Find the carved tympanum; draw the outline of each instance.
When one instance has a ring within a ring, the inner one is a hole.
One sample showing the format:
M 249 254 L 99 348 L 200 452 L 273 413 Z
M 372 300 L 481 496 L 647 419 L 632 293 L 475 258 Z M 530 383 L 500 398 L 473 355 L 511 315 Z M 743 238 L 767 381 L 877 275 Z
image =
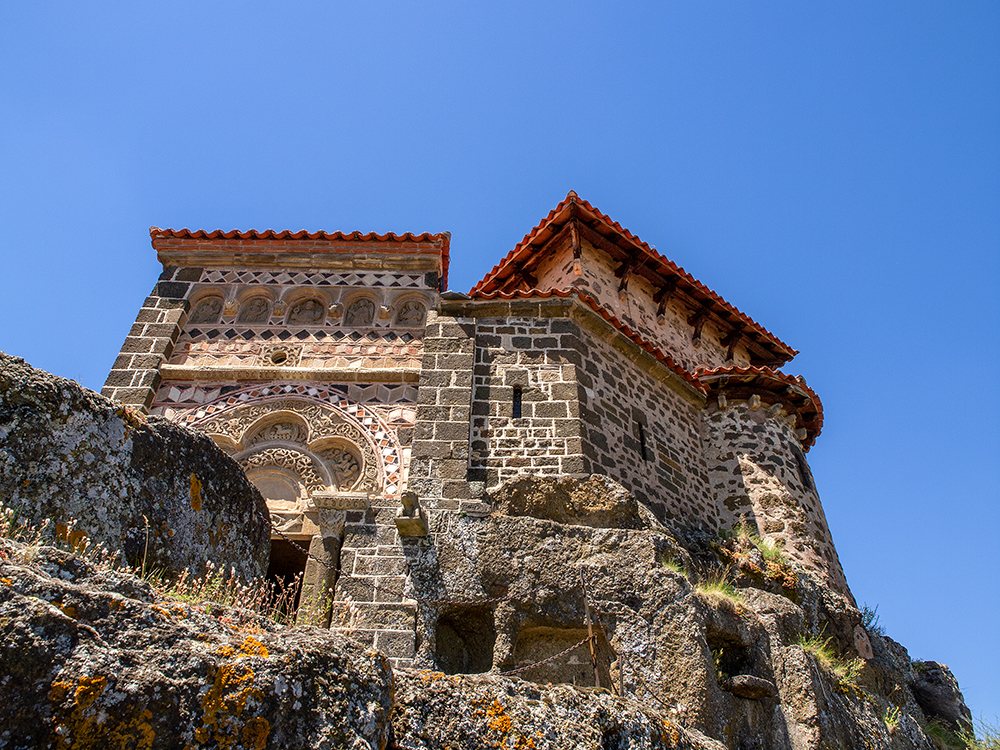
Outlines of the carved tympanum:
M 266 427 L 251 438 L 246 445 L 247 448 L 257 445 L 264 442 L 279 441 L 305 443 L 307 439 L 307 431 L 305 427 L 299 424 L 292 422 L 277 422 Z
M 369 299 L 360 299 L 355 301 L 349 306 L 345 315 L 344 322 L 345 326 L 362 327 L 370 326 L 374 320 L 375 310 L 375 305 L 373 301 Z
M 223 301 L 221 297 L 210 297 L 201 301 L 196 305 L 189 318 L 189 323 L 217 323 L 221 315 L 223 307 Z
M 270 316 L 271 306 L 268 299 L 261 297 L 257 297 L 248 301 L 241 306 L 237 319 L 237 323 L 247 323 L 251 324 L 267 322 Z

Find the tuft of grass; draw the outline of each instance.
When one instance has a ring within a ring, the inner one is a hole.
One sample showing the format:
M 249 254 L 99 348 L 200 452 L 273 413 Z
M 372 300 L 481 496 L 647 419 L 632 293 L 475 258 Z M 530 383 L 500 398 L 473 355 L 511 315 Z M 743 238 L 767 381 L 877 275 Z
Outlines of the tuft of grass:
M 865 664 L 861 659 L 846 660 L 837 655 L 829 644 L 833 637 L 822 638 L 822 634 L 818 636 L 807 636 L 802 633 L 795 642 L 807 652 L 813 655 L 823 669 L 834 676 L 843 687 L 856 687 L 856 680 Z
M 744 597 L 741 591 L 737 590 L 726 578 L 725 572 L 723 574 L 710 577 L 698 583 L 695 587 L 697 593 L 707 599 L 716 603 L 727 602 L 739 608 L 744 602 Z
M 661 567 L 662 567 L 687 578 L 689 573 L 674 559 L 668 556 L 662 556 L 658 561 Z
M 964 747 L 968 750 L 1000 750 L 1000 725 L 980 718 L 976 723 L 975 731 L 971 730 L 961 731 L 956 735 L 958 740 L 964 743 Z

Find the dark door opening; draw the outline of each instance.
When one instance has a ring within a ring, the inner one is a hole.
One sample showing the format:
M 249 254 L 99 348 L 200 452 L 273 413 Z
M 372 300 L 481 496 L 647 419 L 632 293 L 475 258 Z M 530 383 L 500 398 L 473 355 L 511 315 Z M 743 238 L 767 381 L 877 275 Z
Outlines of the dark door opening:
M 307 555 L 288 541 L 281 539 L 272 539 L 270 560 L 266 578 L 275 590 L 277 608 L 289 614 L 297 610 L 307 559 Z M 297 544 L 302 547 L 307 546 L 307 542 Z

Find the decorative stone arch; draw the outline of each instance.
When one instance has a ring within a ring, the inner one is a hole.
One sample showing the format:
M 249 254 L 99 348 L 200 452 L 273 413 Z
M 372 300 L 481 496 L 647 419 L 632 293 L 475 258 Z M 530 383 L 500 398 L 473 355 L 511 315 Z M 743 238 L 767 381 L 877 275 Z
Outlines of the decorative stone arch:
M 285 322 L 287 326 L 322 326 L 326 320 L 328 307 L 330 303 L 328 298 L 318 290 L 296 290 L 295 293 L 282 300 L 286 305 L 287 310 Z
M 358 290 L 346 294 L 341 301 L 343 311 L 342 326 L 349 328 L 371 328 L 376 327 L 382 308 L 382 303 L 380 297 L 370 290 Z
M 213 436 L 223 449 L 235 456 L 253 454 L 245 452 L 252 448 L 245 440 L 260 446 L 269 445 L 297 450 L 313 456 L 330 492 L 339 492 L 339 483 L 345 480 L 343 464 L 344 452 L 353 453 L 360 464 L 360 476 L 352 491 L 379 496 L 388 500 L 398 499 L 402 486 L 402 451 L 394 434 L 375 411 L 345 398 L 342 393 L 330 387 L 301 384 L 271 384 L 234 391 L 212 402 L 193 408 L 178 418 L 179 423 L 195 427 Z M 307 431 L 305 441 L 276 439 L 257 442 L 257 437 L 275 425 L 286 423 L 291 414 Z

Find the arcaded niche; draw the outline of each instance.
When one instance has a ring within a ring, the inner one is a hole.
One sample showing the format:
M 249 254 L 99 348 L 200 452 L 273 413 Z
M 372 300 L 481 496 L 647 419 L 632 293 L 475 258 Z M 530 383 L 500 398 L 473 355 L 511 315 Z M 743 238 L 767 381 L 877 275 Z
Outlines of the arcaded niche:
M 164 269 L 129 333 L 102 392 L 114 398 L 206 432 L 240 464 L 267 500 L 273 526 L 271 576 L 304 576 L 308 595 L 332 597 L 325 621 L 385 651 L 399 664 L 410 664 L 418 652 L 447 672 L 483 671 L 532 658 L 577 638 L 579 625 L 554 618 L 498 622 L 493 609 L 473 602 L 424 613 L 416 600 L 433 601 L 433 575 L 449 577 L 449 561 L 435 557 L 457 520 L 473 522 L 499 513 L 491 499 L 500 486 L 525 477 L 609 477 L 626 489 L 649 516 L 668 528 L 718 530 L 744 524 L 784 547 L 791 557 L 846 594 L 848 590 L 805 456 L 822 427 L 822 405 L 803 379 L 781 371 L 797 351 L 572 192 L 467 294 L 446 290 L 451 235 L 150 230 L 151 240 Z

